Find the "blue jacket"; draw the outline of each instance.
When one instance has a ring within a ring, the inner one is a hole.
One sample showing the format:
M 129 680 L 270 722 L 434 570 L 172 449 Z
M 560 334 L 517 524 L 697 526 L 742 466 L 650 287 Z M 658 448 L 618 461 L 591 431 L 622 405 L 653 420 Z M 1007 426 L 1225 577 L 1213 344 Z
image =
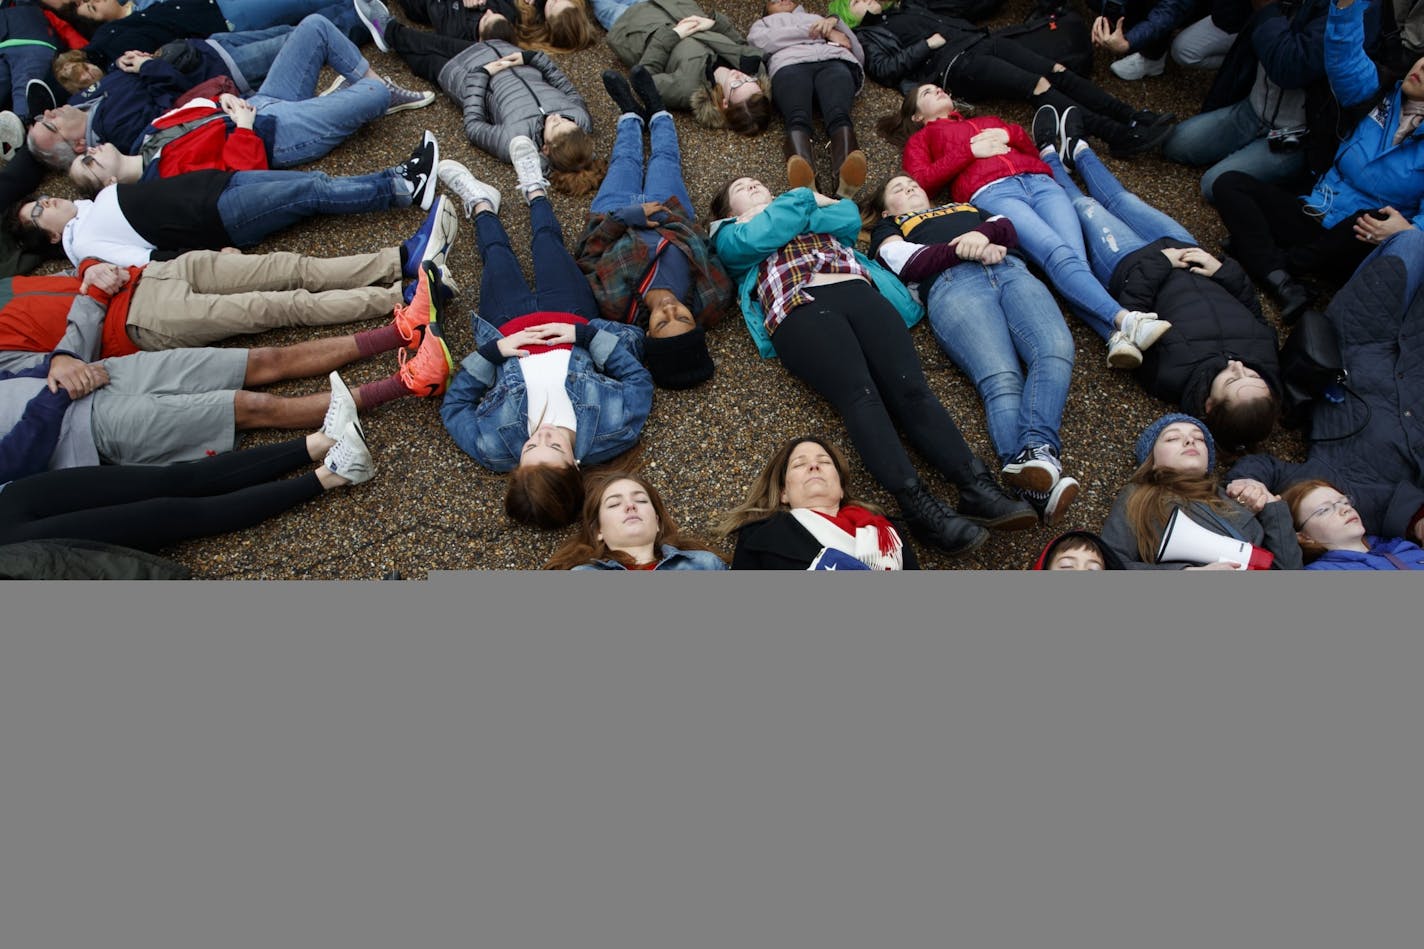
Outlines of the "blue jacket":
M 1335 550 L 1328 551 L 1319 558 L 1306 566 L 1306 570 L 1399 570 L 1397 566 L 1383 555 L 1390 553 L 1406 565 L 1407 570 L 1424 570 L 1424 550 L 1412 542 L 1399 538 L 1384 539 L 1376 536 L 1367 536 L 1365 540 L 1370 549 L 1366 554 L 1355 551 Z
M 68 103 L 89 113 L 85 139 L 89 145 L 111 141 L 124 155 L 137 152 L 140 137 L 151 119 L 169 110 L 177 99 L 194 85 L 194 80 L 165 61 L 155 58 L 144 62 L 137 75 L 114 68 L 97 83 L 71 96 Z
M 797 188 L 779 195 L 760 213 L 747 222 L 739 223 L 733 217 L 713 222 L 711 230 L 714 250 L 729 274 L 739 284 L 740 304 L 745 323 L 762 357 L 772 359 L 775 355 L 756 288 L 759 266 L 766 258 L 802 233 L 829 233 L 847 247 L 854 250 L 861 227 L 861 219 L 854 201 L 845 198 L 826 208 L 817 207 L 814 193 L 808 188 Z M 855 256 L 869 271 L 879 292 L 890 300 L 910 328 L 924 316 L 924 309 L 895 275 L 856 250 Z
M 1293 464 L 1265 454 L 1245 456 L 1231 470 L 1227 478 L 1253 477 L 1277 492 L 1296 481 L 1317 478 L 1328 480 L 1353 499 L 1366 527 L 1385 537 L 1406 537 L 1410 518 L 1424 506 L 1424 290 L 1424 230 L 1408 229 L 1393 236 L 1371 254 L 1330 302 L 1325 315 L 1336 329 L 1351 392 L 1341 404 L 1318 400 L 1311 408 L 1309 460 Z
M 1397 83 L 1369 115 L 1359 121 L 1349 138 L 1338 147 L 1333 165 L 1323 174 L 1305 200 L 1310 208 L 1323 210 L 1322 226 L 1330 228 L 1359 210 L 1392 206 L 1418 227 L 1424 227 L 1424 128 L 1417 129 L 1397 147 L 1393 143 L 1401 115 L 1402 83 Z M 1379 70 L 1364 50 L 1364 10 L 1369 4 L 1357 2 L 1342 10 L 1331 4 L 1325 37 L 1325 62 L 1333 92 L 1343 108 L 1365 102 L 1380 94 Z
M 1129 44 L 1129 52 L 1136 52 L 1155 41 L 1169 39 L 1177 28 L 1200 19 L 1207 12 L 1205 0 L 1157 0 L 1148 11 L 1146 17 L 1125 30 L 1124 35 Z
M 727 564 L 713 552 L 702 550 L 693 550 L 683 551 L 671 545 L 663 544 L 660 551 L 661 557 L 653 570 L 728 570 Z M 627 570 L 616 560 L 609 559 L 582 564 L 571 568 L 575 570 Z
M 613 458 L 636 445 L 651 407 L 653 390 L 651 375 L 641 362 L 644 332 L 639 327 L 596 319 L 577 329 L 575 345 L 571 353 L 566 385 L 577 419 L 574 454 L 579 462 L 596 464 Z M 482 465 L 500 473 L 516 468 L 529 434 L 527 396 L 523 375 L 515 360 L 501 359 L 494 346 L 502 334 L 492 325 L 472 313 L 477 350 L 465 358 L 441 405 L 441 418 L 455 442 Z

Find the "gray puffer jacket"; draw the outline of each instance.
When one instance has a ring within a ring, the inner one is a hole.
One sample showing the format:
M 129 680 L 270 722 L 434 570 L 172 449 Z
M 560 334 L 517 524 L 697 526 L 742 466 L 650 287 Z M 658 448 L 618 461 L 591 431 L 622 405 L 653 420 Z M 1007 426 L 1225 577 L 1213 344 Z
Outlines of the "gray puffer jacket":
M 503 40 L 489 40 L 474 44 L 451 59 L 439 73 L 439 83 L 444 91 L 462 105 L 465 131 L 471 143 L 504 161 L 509 162 L 509 143 L 514 136 L 525 135 L 542 146 L 544 121 L 547 115 L 557 113 L 570 119 L 586 132 L 593 132 L 592 122 L 583 99 L 568 78 L 546 53 L 521 49 Z M 504 69 L 491 76 L 482 67 L 488 63 L 514 52 L 523 52 L 524 64 Z

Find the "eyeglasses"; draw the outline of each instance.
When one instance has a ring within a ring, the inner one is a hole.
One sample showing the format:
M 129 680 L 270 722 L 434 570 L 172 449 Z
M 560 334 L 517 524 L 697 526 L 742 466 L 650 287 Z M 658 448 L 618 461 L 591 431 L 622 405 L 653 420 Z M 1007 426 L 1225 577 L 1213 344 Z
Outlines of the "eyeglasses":
M 42 214 L 45 209 L 44 202 L 50 200 L 50 195 L 41 194 L 36 197 L 32 205 L 32 209 L 28 216 L 31 224 L 36 227 L 40 226 L 39 221 Z
M 731 80 L 728 85 L 728 92 L 734 91 L 743 85 L 755 82 L 755 80 L 751 78 L 744 78 Z
M 1318 508 L 1305 518 L 1301 523 L 1299 529 L 1303 530 L 1306 525 L 1313 519 L 1323 515 L 1335 513 L 1346 507 L 1353 507 L 1353 502 L 1351 498 L 1343 497 L 1335 501 L 1324 505 Z

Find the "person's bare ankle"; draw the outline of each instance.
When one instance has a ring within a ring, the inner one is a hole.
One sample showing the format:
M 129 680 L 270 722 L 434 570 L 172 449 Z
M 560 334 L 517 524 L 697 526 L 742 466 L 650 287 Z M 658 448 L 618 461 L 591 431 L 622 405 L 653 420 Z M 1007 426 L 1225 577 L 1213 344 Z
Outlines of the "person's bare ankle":
M 331 471 L 324 465 L 320 465 L 315 472 L 324 490 L 330 490 L 351 484 L 350 480 Z
M 306 448 L 312 461 L 323 459 L 331 447 L 335 445 L 335 440 L 320 431 L 309 434 L 306 438 Z

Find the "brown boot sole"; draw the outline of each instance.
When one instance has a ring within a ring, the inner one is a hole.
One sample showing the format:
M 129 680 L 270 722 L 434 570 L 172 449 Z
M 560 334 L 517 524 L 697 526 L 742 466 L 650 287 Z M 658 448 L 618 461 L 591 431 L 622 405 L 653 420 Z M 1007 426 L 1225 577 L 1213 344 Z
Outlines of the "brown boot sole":
M 863 152 L 858 149 L 849 153 L 839 169 L 838 197 L 847 198 L 853 197 L 865 183 L 868 171 L 867 161 Z
M 811 165 L 801 155 L 792 155 L 787 159 L 786 168 L 786 175 L 789 189 L 804 187 L 815 188 L 815 172 Z

